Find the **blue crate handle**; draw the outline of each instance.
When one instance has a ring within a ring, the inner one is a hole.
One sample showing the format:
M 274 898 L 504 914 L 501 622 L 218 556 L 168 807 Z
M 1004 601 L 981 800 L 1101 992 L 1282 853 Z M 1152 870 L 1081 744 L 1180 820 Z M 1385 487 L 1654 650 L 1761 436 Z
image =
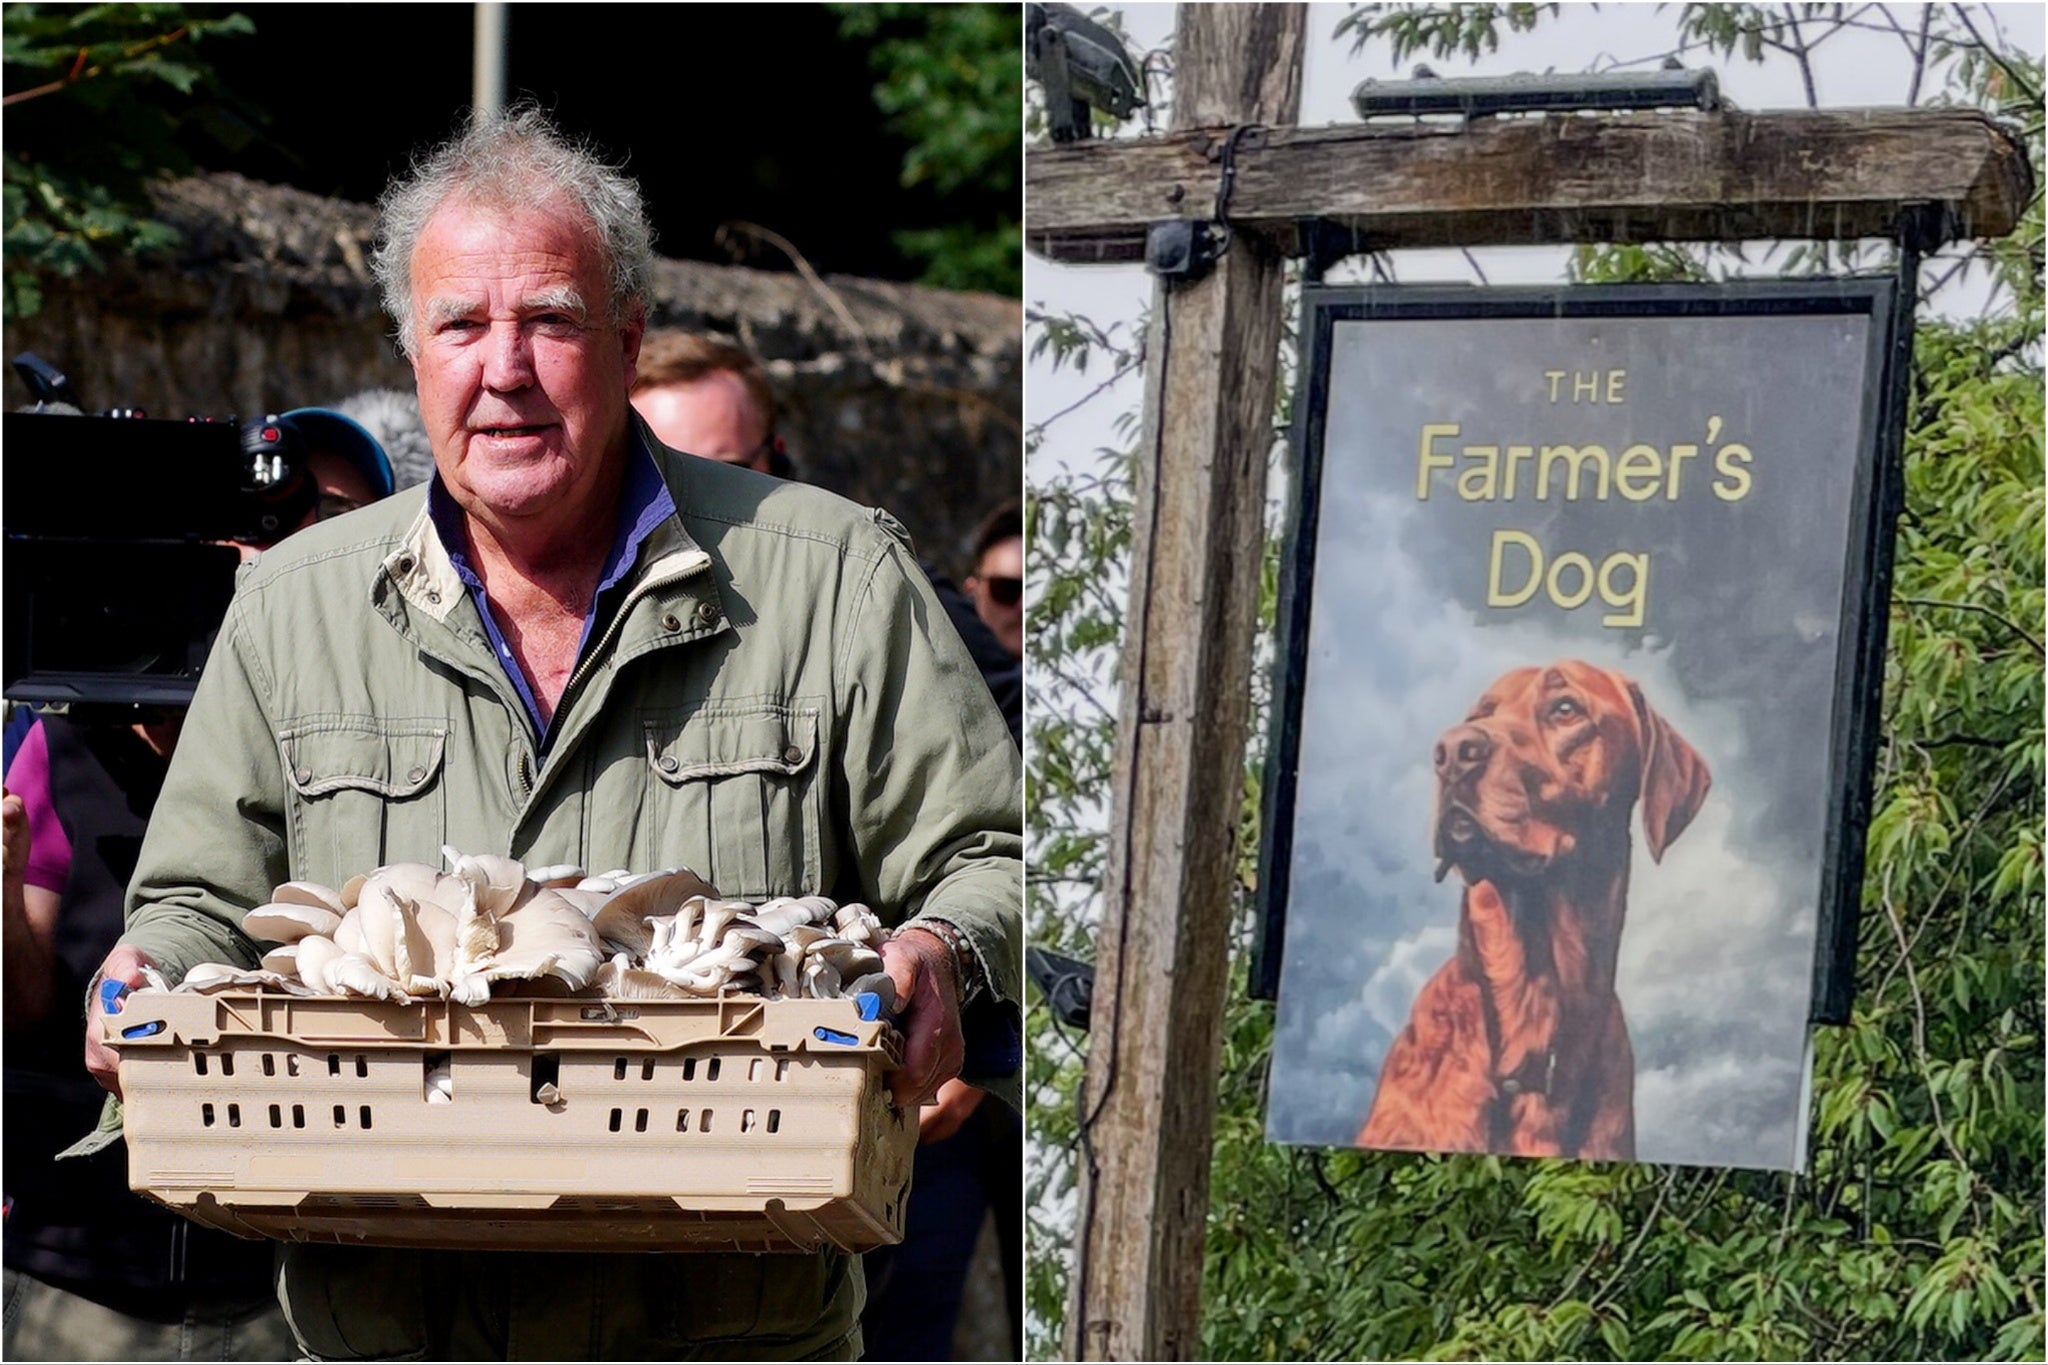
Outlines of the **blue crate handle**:
M 103 1012 L 110 1015 L 121 1013 L 120 1002 L 131 990 L 127 983 L 112 979 L 101 980 L 98 993 Z M 124 1040 L 150 1037 L 164 1031 L 166 1024 L 161 1019 L 123 1028 L 120 1035 Z
M 859 1040 L 857 1036 L 823 1026 L 816 1026 L 813 1031 L 814 1037 L 823 1042 L 850 1047 L 858 1045 Z
M 859 1017 L 865 1022 L 873 1022 L 880 1018 L 881 1010 L 881 999 L 878 993 L 870 991 L 859 992 L 855 997 Z

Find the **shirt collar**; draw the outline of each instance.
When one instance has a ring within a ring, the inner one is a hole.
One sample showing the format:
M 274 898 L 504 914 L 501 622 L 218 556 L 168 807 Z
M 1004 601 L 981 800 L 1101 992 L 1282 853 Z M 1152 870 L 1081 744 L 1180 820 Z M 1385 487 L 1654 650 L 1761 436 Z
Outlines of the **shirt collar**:
M 632 446 L 621 490 L 614 540 L 597 588 L 599 596 L 618 584 L 631 570 L 647 537 L 663 522 L 677 513 L 676 503 L 636 422 L 628 425 Z M 462 509 L 449 493 L 437 469 L 430 481 L 426 509 L 451 563 L 466 586 L 474 590 L 483 586 L 470 560 Z

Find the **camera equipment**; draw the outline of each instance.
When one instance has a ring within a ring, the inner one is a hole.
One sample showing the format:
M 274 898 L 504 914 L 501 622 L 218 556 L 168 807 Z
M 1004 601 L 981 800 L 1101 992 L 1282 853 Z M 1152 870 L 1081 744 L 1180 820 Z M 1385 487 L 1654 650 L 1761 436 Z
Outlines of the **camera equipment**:
M 151 420 L 132 408 L 95 416 L 63 415 L 77 406 L 66 377 L 34 356 L 23 355 L 14 366 L 38 401 L 38 411 L 4 413 L 4 658 L 0 658 L 0 691 L 14 701 L 186 705 L 232 593 L 240 555 L 227 541 L 266 544 L 297 526 L 319 495 L 289 427 L 268 416 L 251 422 Z
M 1048 3 L 1026 5 L 1026 75 L 1041 82 L 1051 138 L 1060 143 L 1090 138 L 1092 110 L 1100 109 L 1121 120 L 1145 104 L 1143 74 L 1115 32 L 1066 4 Z

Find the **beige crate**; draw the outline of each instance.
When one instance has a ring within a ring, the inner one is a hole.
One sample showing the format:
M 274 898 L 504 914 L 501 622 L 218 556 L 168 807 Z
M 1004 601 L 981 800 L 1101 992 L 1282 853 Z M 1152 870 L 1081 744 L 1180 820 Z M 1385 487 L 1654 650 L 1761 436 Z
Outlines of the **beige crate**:
M 206 996 L 145 991 L 126 996 L 106 1032 L 119 1047 L 132 1187 L 190 1217 L 244 1236 L 376 1245 L 495 1249 L 861 1250 L 900 1240 L 917 1127 L 915 1112 L 894 1110 L 882 1074 L 900 1058 L 900 1035 L 843 1000 L 765 1000 L 740 994 L 707 1001 L 493 1000 L 474 1008 L 437 1001 L 406 1006 L 341 998 L 302 998 L 257 991 Z M 431 1073 L 445 1064 L 452 1100 L 430 1104 Z

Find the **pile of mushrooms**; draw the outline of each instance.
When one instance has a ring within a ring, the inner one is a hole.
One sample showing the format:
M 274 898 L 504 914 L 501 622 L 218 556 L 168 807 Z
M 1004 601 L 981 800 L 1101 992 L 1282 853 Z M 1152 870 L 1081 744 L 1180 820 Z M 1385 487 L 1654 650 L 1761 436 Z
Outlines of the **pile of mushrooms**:
M 242 921 L 254 939 L 277 944 L 253 972 L 213 963 L 195 967 L 178 989 L 203 993 L 257 984 L 299 995 L 342 995 L 409 1003 L 425 997 L 478 1006 L 494 993 L 579 995 L 629 999 L 704 998 L 741 990 L 770 998 L 833 998 L 873 992 L 892 1010 L 894 991 L 878 950 L 885 932 L 869 907 L 816 896 L 751 902 L 725 899 L 692 870 L 672 869 L 635 876 L 622 870 L 591 877 L 568 865 L 528 870 L 512 858 L 444 850 L 449 872 L 418 863 L 396 863 L 353 878 L 338 891 L 312 882 L 287 882 Z

